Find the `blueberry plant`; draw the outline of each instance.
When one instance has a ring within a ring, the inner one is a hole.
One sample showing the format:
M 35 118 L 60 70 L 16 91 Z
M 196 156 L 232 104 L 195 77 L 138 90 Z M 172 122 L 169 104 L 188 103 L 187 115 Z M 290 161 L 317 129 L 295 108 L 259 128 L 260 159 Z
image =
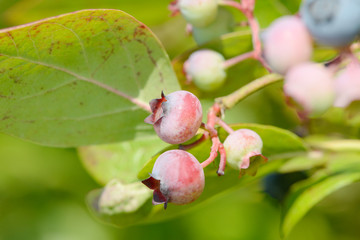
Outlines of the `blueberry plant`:
M 188 25 L 180 34 L 191 34 L 198 46 L 178 56 L 171 63 L 163 46 L 147 26 L 121 10 L 84 10 L 46 19 L 0 31 L 0 131 L 39 144 L 54 147 L 76 147 L 86 169 L 104 188 L 90 192 L 87 199 L 90 210 L 102 220 L 119 227 L 168 219 L 196 206 L 219 193 L 232 188 L 237 188 L 262 179 L 264 192 L 277 199 L 283 208 L 281 234 L 287 236 L 296 223 L 317 203 L 335 190 L 360 180 L 360 114 L 359 110 L 360 86 L 359 38 L 360 34 L 360 2 L 351 0 L 304 0 L 292 5 L 293 11 L 274 18 L 270 25 L 263 26 L 259 20 L 265 12 L 257 12 L 257 6 L 268 1 L 242 0 L 174 0 L 168 7 L 172 16 L 181 15 Z M 251 115 L 259 109 L 264 116 L 270 112 L 276 121 L 243 121 L 241 115 Z M 253 96 L 264 97 L 259 106 L 248 107 L 248 102 Z

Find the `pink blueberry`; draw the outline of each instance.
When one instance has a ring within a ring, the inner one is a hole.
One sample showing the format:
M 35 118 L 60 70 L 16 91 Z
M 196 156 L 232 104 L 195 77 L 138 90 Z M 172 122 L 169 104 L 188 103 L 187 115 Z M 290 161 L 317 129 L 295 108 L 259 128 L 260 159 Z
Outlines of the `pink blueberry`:
M 263 36 L 264 44 L 264 55 L 267 62 L 274 71 L 284 75 L 290 67 L 302 62 L 309 61 L 312 55 L 313 48 L 312 47 L 312 40 L 308 31 L 300 18 L 293 16 L 284 16 L 274 21 L 266 30 Z
M 187 91 L 176 91 L 166 96 L 162 94 L 161 99 L 154 99 L 149 103 L 153 113 L 145 119 L 145 123 L 153 124 L 155 130 L 159 137 L 164 141 L 171 144 L 180 144 L 192 138 L 197 132 L 202 122 L 202 108 L 199 99 L 193 94 Z
M 160 155 L 157 159 L 152 170 L 151 177 L 143 181 L 145 185 L 154 190 L 153 197 L 153 204 L 163 204 L 166 209 L 168 201 L 169 202 L 179 205 L 187 204 L 196 200 L 202 194 L 205 184 L 205 180 L 203 168 L 196 158 L 191 154 L 182 150 L 170 150 Z
M 261 153 L 262 148 L 263 144 L 261 137 L 255 132 L 249 129 L 240 129 L 233 132 L 225 139 L 224 143 L 224 147 L 226 152 L 227 162 L 232 168 L 239 170 L 248 168 L 250 164 L 250 158 L 254 156 L 260 155 L 263 157 Z
M 193 26 L 200 27 L 204 27 L 208 25 L 213 22 L 216 18 L 218 9 L 218 1 L 216 0 L 179 0 L 178 2 L 178 6 L 181 13 L 188 23 L 192 24 Z
M 321 65 L 316 63 L 306 62 L 307 63 L 302 63 L 290 69 L 285 77 L 284 89 L 285 94 L 297 103 L 302 109 L 306 115 L 313 116 L 317 116 L 322 114 L 332 106 L 334 102 L 335 94 L 334 83 L 332 73 L 328 69 Z
M 360 63 L 357 61 L 353 61 L 347 66 L 343 72 L 339 74 L 339 75 L 335 80 L 335 85 L 336 97 L 335 101 L 334 106 L 339 107 L 344 107 L 348 106 L 351 102 L 356 100 L 360 100 Z
M 188 59 L 184 64 L 184 70 L 187 74 L 187 78 L 192 80 L 195 84 L 199 88 L 204 91 L 213 91 L 218 89 L 224 84 L 226 77 L 226 72 L 224 68 L 224 64 L 225 60 L 223 56 L 219 53 L 215 51 L 207 49 L 204 49 L 193 52 Z

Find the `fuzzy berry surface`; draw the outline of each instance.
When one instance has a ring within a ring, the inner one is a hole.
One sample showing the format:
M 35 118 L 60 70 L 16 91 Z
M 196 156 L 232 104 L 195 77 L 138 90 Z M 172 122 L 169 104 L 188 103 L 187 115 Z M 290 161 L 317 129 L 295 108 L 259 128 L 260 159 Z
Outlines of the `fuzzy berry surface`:
M 291 67 L 302 62 L 309 61 L 312 55 L 313 49 L 311 36 L 300 18 L 293 16 L 284 16 L 274 21 L 268 28 L 263 35 L 264 49 L 264 55 L 267 62 L 274 71 L 281 74 L 285 74 L 289 69 Z
M 159 99 L 155 99 L 150 102 L 150 105 L 153 112 L 149 117 L 145 119 L 145 122 L 152 124 L 158 136 L 164 141 L 171 144 L 180 144 L 185 142 L 195 136 L 202 122 L 202 108 L 199 99 L 193 94 L 187 91 L 176 91 Z
M 203 168 L 196 158 L 192 154 L 182 150 L 170 150 L 160 155 L 156 161 L 152 170 L 151 177 L 160 181 L 159 186 L 155 187 L 155 192 L 153 193 L 163 195 L 159 198 L 164 198 L 165 202 L 170 202 L 179 205 L 187 204 L 196 200 L 202 194 L 205 184 L 205 180 Z M 154 200 L 159 197 L 154 196 Z M 161 191 L 156 193 L 156 190 Z
M 188 59 L 184 64 L 184 70 L 187 75 L 187 78 L 191 79 L 198 88 L 204 91 L 213 91 L 217 89 L 224 84 L 227 75 L 224 66 L 225 59 L 221 54 L 217 52 L 212 50 L 205 49 L 193 52 Z
M 227 159 L 227 163 L 233 168 L 239 170 L 248 168 L 250 164 L 250 159 L 252 156 L 261 155 L 261 151 L 263 146 L 262 138 L 255 132 L 249 129 L 239 129 L 230 134 L 224 141 L 224 146 L 226 153 Z
M 356 0 L 303 0 L 300 10 L 300 15 L 311 34 L 319 43 L 335 47 L 341 47 L 350 44 L 360 33 L 360 1 Z
M 181 13 L 188 23 L 192 24 L 193 26 L 200 27 L 204 27 L 208 25 L 213 22 L 216 18 L 218 9 L 218 1 L 216 0 L 179 0 L 178 3 L 179 8 Z
M 339 74 L 339 75 L 335 80 L 335 85 L 336 97 L 335 101 L 334 106 L 339 107 L 346 107 L 351 104 L 352 101 L 360 100 L 360 63 L 357 61 L 353 61 L 347 66 L 343 72 Z
M 303 63 L 291 68 L 285 76 L 284 89 L 285 94 L 293 100 L 299 105 L 300 105 L 305 114 L 309 116 L 318 116 L 322 114 L 333 105 L 335 97 L 335 91 L 333 77 L 331 72 L 323 66 L 312 62 L 306 62 L 308 63 Z

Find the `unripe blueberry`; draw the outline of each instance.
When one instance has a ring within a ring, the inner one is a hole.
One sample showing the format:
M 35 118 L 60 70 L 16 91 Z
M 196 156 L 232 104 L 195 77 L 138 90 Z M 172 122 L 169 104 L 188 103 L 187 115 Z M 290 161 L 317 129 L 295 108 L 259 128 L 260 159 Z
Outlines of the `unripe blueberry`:
M 203 191 L 205 183 L 204 171 L 201 165 L 193 155 L 183 150 L 170 150 L 160 155 L 157 159 L 152 169 L 151 177 L 143 181 L 145 185 L 154 190 L 153 197 L 153 204 L 159 204 L 164 203 L 165 209 L 167 204 L 169 202 L 179 205 L 187 204 L 193 202 L 200 196 Z
M 301 6 L 300 11 L 301 17 L 314 38 L 320 43 L 331 46 L 337 47 L 344 46 L 351 43 L 360 32 L 360 1 L 356 0 L 304 0 Z
M 315 63 L 307 62 L 298 65 L 290 69 L 285 76 L 284 89 L 285 94 L 290 97 L 298 104 L 301 106 L 307 115 L 314 116 L 319 115 L 323 113 L 332 106 L 335 97 L 335 93 L 334 84 L 331 72 L 323 66 Z
M 178 5 L 181 13 L 188 23 L 189 23 L 196 27 L 204 27 L 208 25 L 214 21 L 217 15 L 218 7 L 218 1 L 216 0 L 179 0 Z
M 223 8 L 219 8 L 219 10 L 216 18 L 212 23 L 205 27 L 193 27 L 192 30 L 192 34 L 194 39 L 198 45 L 201 45 L 210 41 L 218 38 L 223 35 L 227 33 L 233 32 L 235 25 L 234 18 L 231 12 Z
M 261 155 L 262 157 L 261 152 L 263 144 L 261 137 L 255 132 L 249 129 L 240 129 L 233 132 L 226 138 L 224 142 L 224 146 L 226 153 L 227 163 L 232 167 L 239 170 L 248 168 L 250 164 L 250 158 L 254 156 Z
M 191 93 L 187 91 L 176 91 L 166 96 L 162 94 L 162 98 L 150 100 L 150 106 L 153 113 L 145 119 L 145 123 L 153 124 L 155 130 L 158 136 L 164 141 L 171 144 L 180 144 L 192 138 L 197 132 L 202 122 L 202 108 L 199 99 Z
M 354 61 L 349 64 L 346 68 L 335 80 L 335 85 L 336 97 L 335 101 L 334 106 L 340 107 L 344 107 L 348 106 L 351 102 L 356 100 L 360 100 L 360 65 L 358 62 Z
M 219 53 L 215 51 L 209 50 L 198 50 L 190 55 L 189 59 L 184 63 L 184 70 L 186 74 L 188 79 L 190 79 L 194 82 L 197 87 L 204 91 L 212 91 L 218 88 L 224 84 L 226 77 L 226 72 L 224 68 L 224 64 L 225 60 L 223 56 Z
M 291 67 L 302 62 L 309 61 L 312 55 L 312 50 L 313 50 L 311 37 L 305 26 L 299 18 L 294 16 L 284 16 L 274 21 L 265 32 L 263 36 L 264 46 L 264 55 L 266 60 L 272 69 L 276 72 L 283 74 Z

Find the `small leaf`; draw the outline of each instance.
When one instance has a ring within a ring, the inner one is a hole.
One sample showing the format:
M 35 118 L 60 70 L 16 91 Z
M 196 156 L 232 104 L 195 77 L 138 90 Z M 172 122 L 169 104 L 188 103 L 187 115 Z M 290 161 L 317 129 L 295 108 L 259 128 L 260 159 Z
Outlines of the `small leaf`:
M 107 184 L 110 180 L 115 179 L 121 180 L 124 183 L 131 183 L 138 180 L 137 175 L 139 171 L 148 160 L 156 154 L 159 150 L 168 145 L 156 136 L 148 140 L 138 139 L 140 140 L 125 141 L 113 144 L 88 146 L 78 148 L 78 152 L 81 160 L 86 169 L 97 182 L 103 185 Z
M 246 169 L 240 169 L 240 177 L 245 176 L 243 175 L 255 176 L 260 166 L 261 165 L 267 162 L 267 158 L 261 155 L 256 155 L 250 158 L 250 164 L 248 168 Z
M 0 31 L 0 131 L 12 135 L 44 145 L 66 147 L 105 143 L 149 137 L 154 134 L 153 126 L 143 123 L 149 109 L 148 101 L 160 95 L 162 89 L 166 93 L 180 89 L 165 50 L 150 30 L 131 16 L 119 10 L 83 10 Z
M 352 183 L 360 180 L 360 172 L 350 172 L 338 174 L 320 179 L 313 182 L 308 183 L 306 187 L 303 187 L 297 190 L 292 192 L 288 197 L 286 203 L 286 207 L 284 213 L 282 217 L 282 228 L 281 226 L 282 233 L 285 237 L 289 234 L 292 229 L 305 214 L 315 205 L 327 196 L 339 189 L 348 185 Z

